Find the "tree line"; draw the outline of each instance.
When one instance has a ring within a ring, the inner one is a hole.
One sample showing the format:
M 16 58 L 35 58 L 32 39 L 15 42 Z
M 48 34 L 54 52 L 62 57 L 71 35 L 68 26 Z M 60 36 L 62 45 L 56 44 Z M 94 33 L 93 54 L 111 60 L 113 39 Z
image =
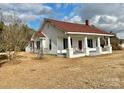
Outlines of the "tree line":
M 30 40 L 34 31 L 34 30 L 30 28 L 26 25 L 21 23 L 17 23 L 17 22 L 13 24 L 5 25 L 5 23 L 1 21 L 0 24 L 0 53 L 4 53 L 8 52 L 10 54 L 13 50 L 14 52 L 19 51 L 24 51 L 26 46 L 28 45 L 28 43 Z

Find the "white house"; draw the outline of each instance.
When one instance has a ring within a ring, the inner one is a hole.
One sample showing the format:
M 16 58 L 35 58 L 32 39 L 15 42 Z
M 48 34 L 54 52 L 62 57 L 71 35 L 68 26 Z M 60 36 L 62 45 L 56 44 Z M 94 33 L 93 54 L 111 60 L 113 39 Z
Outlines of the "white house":
M 42 27 L 41 26 L 40 31 L 36 32 L 32 37 L 30 43 L 26 48 L 27 53 L 28 52 L 32 52 L 36 53 L 37 52 L 41 50 L 39 49 L 42 49 L 44 54 L 51 54 L 60 55 L 64 55 L 67 57 L 72 58 L 86 56 L 91 56 L 95 55 L 108 54 L 112 53 L 112 48 L 110 42 L 110 37 L 113 36 L 113 35 L 107 32 L 101 30 L 95 27 L 90 25 L 87 19 L 85 23 L 86 24 L 80 24 L 67 22 L 50 19 L 44 19 L 44 21 Z

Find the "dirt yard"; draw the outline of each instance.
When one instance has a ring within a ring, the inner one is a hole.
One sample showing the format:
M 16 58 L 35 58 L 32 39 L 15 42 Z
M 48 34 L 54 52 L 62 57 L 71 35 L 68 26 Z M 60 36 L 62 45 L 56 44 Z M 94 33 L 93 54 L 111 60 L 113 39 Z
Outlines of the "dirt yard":
M 45 55 L 42 59 L 36 59 L 36 55 L 34 54 L 27 53 L 23 52 L 18 53 L 17 58 L 18 59 L 13 60 L 10 62 L 3 64 L 1 64 L 0 71 L 0 88 L 48 88 L 124 88 L 124 50 L 122 51 L 114 51 L 113 54 L 109 55 L 96 56 L 92 57 L 86 57 L 70 59 L 68 58 L 63 58 L 49 55 Z

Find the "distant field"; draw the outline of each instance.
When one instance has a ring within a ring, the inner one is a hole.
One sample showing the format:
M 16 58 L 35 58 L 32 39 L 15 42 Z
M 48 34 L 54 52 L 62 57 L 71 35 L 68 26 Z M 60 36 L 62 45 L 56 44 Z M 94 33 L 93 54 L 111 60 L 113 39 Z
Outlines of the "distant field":
M 0 88 L 124 88 L 124 50 L 122 51 L 114 51 L 113 54 L 109 55 L 96 56 L 92 57 L 86 57 L 70 59 L 68 58 L 62 58 L 54 56 L 46 55 L 41 59 L 40 60 L 36 59 L 35 55 L 33 54 L 22 52 L 18 53 L 17 58 L 18 59 L 11 60 L 13 61 L 1 65 L 0 70 Z

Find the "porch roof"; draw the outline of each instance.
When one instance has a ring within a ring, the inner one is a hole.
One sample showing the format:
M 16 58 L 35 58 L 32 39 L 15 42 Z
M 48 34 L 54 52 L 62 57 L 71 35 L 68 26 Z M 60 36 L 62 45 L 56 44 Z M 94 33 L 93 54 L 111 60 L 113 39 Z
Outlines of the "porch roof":
M 35 33 L 35 36 L 41 37 L 45 37 L 43 33 L 39 31 Z
M 68 22 L 61 21 L 50 19 L 45 19 L 45 22 L 48 22 L 61 30 L 62 30 L 67 33 L 71 33 L 69 34 L 74 33 L 83 34 L 87 33 L 86 34 L 90 33 L 88 34 L 92 35 L 92 33 L 95 34 L 105 35 L 106 37 L 106 35 L 111 36 L 113 36 L 111 33 L 104 31 L 96 27 L 89 25 L 84 24 L 80 24 Z

